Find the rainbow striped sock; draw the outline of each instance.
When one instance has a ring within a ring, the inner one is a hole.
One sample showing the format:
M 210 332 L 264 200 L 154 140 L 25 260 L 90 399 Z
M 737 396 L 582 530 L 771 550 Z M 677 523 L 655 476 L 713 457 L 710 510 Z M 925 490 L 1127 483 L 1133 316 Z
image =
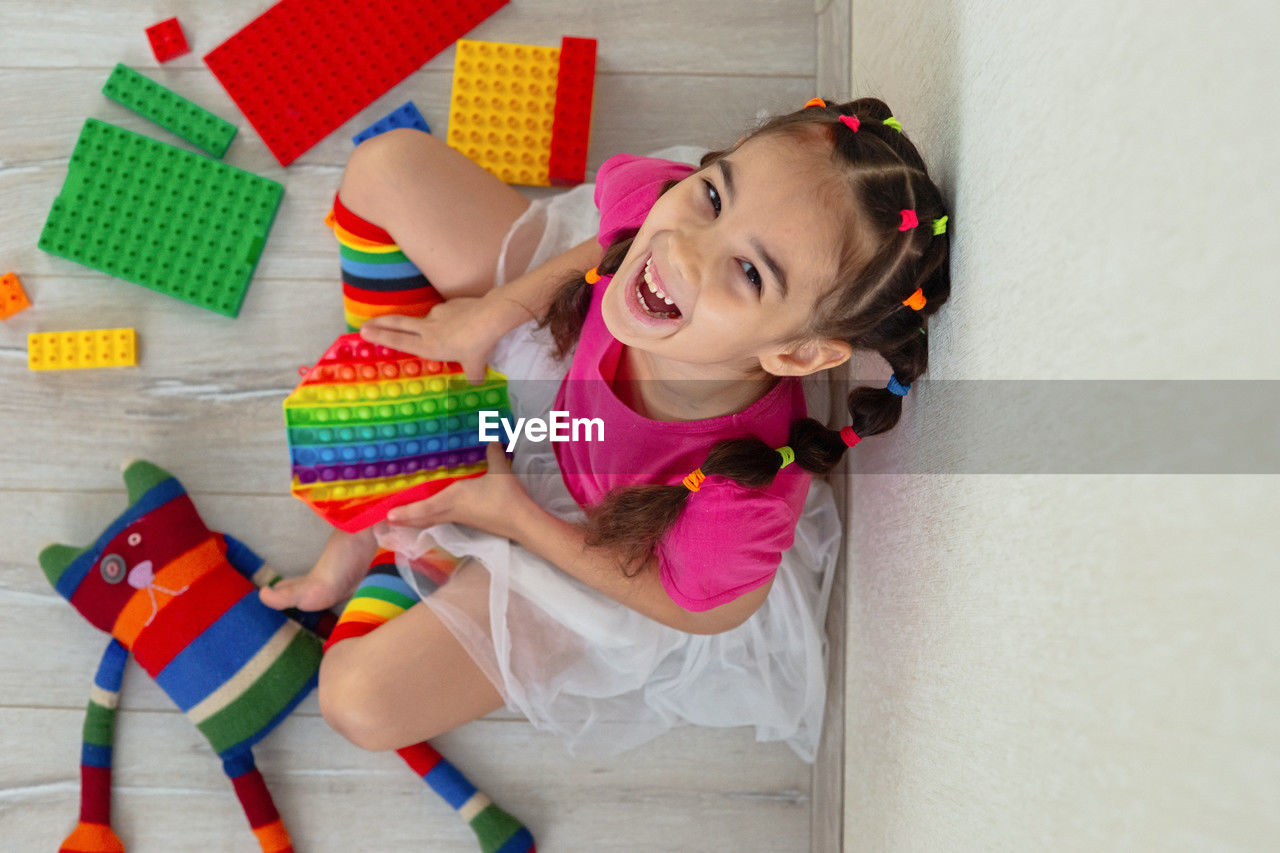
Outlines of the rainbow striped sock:
M 494 803 L 426 741 L 396 750 L 403 760 L 471 826 L 479 841 L 482 853 L 536 853 L 533 836 L 522 823 Z M 402 579 L 397 570 L 393 552 L 382 550 L 375 555 L 368 573 L 345 608 L 324 647 L 326 651 L 335 643 L 367 634 L 421 600 L 416 591 Z M 431 561 L 422 581 L 433 589 L 446 581 L 458 561 L 448 559 L 447 552 L 440 552 L 441 556 Z
M 357 331 L 364 321 L 371 317 L 387 314 L 424 315 L 443 298 L 416 266 L 411 262 L 385 230 L 359 217 L 344 206 L 335 193 L 332 209 L 324 221 L 332 229 L 339 242 L 345 313 L 348 331 Z

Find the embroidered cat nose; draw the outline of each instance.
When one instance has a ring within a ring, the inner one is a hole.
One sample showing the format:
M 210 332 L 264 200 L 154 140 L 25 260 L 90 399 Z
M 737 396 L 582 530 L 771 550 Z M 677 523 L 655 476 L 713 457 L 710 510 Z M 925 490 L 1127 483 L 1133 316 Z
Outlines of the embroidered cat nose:
M 127 579 L 129 585 L 137 589 L 145 589 L 151 586 L 154 579 L 153 566 L 152 561 L 148 560 L 144 560 L 136 565 L 129 571 Z

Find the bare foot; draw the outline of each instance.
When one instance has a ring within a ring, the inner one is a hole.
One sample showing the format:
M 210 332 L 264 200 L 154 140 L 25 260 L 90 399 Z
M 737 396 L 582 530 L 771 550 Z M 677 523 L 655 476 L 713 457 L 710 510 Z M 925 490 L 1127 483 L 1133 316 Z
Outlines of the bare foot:
M 354 534 L 335 529 L 329 537 L 315 566 L 306 575 L 282 579 L 273 586 L 261 588 L 259 592 L 262 602 L 273 609 L 282 610 L 290 607 L 305 611 L 323 610 L 349 598 L 367 572 L 369 564 L 378 549 L 371 528 Z

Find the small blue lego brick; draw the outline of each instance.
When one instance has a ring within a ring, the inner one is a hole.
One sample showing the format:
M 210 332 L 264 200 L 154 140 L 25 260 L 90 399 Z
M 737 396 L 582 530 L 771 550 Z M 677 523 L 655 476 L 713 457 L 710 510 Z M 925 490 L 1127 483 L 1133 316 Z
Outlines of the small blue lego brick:
M 414 128 L 430 134 L 430 129 L 427 123 L 413 102 L 409 101 L 397 109 L 354 137 L 354 143 L 358 145 L 372 137 L 396 128 Z

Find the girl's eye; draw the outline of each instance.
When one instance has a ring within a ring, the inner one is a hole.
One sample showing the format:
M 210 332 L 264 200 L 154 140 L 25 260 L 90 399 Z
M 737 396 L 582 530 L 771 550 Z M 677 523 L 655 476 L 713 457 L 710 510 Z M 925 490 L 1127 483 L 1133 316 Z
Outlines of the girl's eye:
M 755 266 L 749 262 L 745 261 L 739 261 L 748 279 L 757 290 L 762 290 L 762 278 L 759 272 Z
M 719 215 L 721 208 L 721 201 L 717 190 L 711 182 L 703 179 L 706 190 L 706 195 L 711 204 L 715 214 Z

